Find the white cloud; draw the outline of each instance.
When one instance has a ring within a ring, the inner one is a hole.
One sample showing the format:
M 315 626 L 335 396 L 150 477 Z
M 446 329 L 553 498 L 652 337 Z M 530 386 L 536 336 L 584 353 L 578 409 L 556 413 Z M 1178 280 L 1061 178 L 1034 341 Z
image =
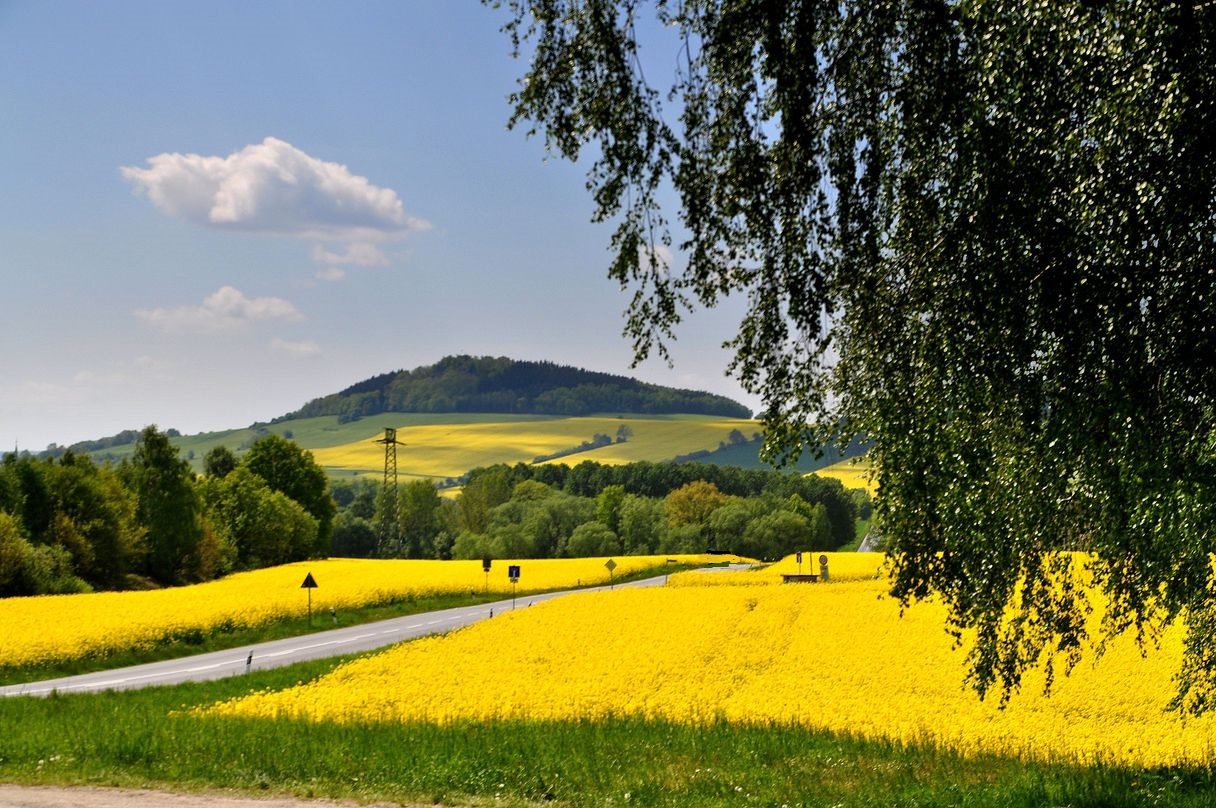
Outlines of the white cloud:
M 389 259 L 376 245 L 366 242 L 351 242 L 346 247 L 345 252 L 339 253 L 328 250 L 319 244 L 313 246 L 312 258 L 319 263 L 331 266 L 338 266 L 351 265 L 364 267 L 381 266 L 389 266 Z
M 249 145 L 225 157 L 166 153 L 147 158 L 148 167 L 121 166 L 121 175 L 164 213 L 189 222 L 210 227 L 317 239 L 370 241 L 401 238 L 410 231 L 429 228 L 428 222 L 407 215 L 395 190 L 374 186 L 364 177 L 353 174 L 341 164 L 319 160 L 284 141 L 268 136 L 262 143 Z
M 321 350 L 319 345 L 311 341 L 301 341 L 295 342 L 274 338 L 270 344 L 271 350 L 277 353 L 285 354 L 290 356 L 303 358 L 315 356 L 319 354 Z
M 317 279 L 334 282 L 339 281 L 345 278 L 347 274 L 346 270 L 335 266 L 329 266 L 317 271 L 316 274 Z
M 192 331 L 213 332 L 229 330 L 257 321 L 274 320 L 302 320 L 303 316 L 290 301 L 275 297 L 247 298 L 243 293 L 231 286 L 224 286 L 204 299 L 200 306 L 180 306 L 172 308 L 138 309 L 133 312 L 137 318 L 163 331 Z
M 663 275 L 669 274 L 673 265 L 674 257 L 671 249 L 661 243 L 652 247 L 648 246 L 641 246 L 638 250 L 640 267 L 644 272 L 655 271 Z

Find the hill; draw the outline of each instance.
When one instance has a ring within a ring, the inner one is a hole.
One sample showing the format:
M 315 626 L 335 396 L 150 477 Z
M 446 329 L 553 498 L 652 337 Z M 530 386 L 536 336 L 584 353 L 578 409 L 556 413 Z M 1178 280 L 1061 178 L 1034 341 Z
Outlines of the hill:
M 309 402 L 295 412 L 243 428 L 185 436 L 170 428 L 166 433 L 197 472 L 202 470 L 202 459 L 211 448 L 222 445 L 240 454 L 259 438 L 277 433 L 312 451 L 331 476 L 377 473 L 384 467 L 383 447 L 374 442 L 387 426 L 397 428 L 405 445 L 398 455 L 402 474 L 441 480 L 459 477 L 474 467 L 499 463 L 559 462 L 574 465 L 585 459 L 610 464 L 638 461 L 693 461 L 751 468 L 767 468 L 758 456 L 762 427 L 739 402 L 708 393 L 663 387 L 624 377 L 542 362 L 525 362 L 502 358 L 448 357 L 431 366 L 379 375 Z M 62 454 L 67 448 L 100 461 L 118 462 L 131 455 L 139 431 L 128 430 L 111 437 L 48 450 L 49 455 Z M 830 464 L 841 457 L 833 451 L 821 458 L 804 457 L 794 468 L 806 472 Z
M 277 418 L 272 423 L 294 419 L 330 415 L 349 420 L 386 412 L 409 413 L 486 413 L 585 416 L 595 413 L 668 414 L 698 414 L 740 419 L 750 419 L 751 412 L 741 404 L 718 394 L 653 385 L 628 377 L 580 369 L 544 361 L 518 361 L 503 357 L 477 357 L 465 356 L 446 357 L 434 365 L 382 374 L 354 384 L 340 392 L 311 400 L 300 409 Z

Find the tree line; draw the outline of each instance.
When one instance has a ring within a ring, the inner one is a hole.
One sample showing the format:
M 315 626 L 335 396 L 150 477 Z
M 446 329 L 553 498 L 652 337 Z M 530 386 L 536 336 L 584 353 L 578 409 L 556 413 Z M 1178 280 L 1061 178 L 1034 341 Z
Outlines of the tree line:
M 718 550 L 759 558 L 775 558 L 799 550 L 834 550 L 854 540 L 857 520 L 870 518 L 870 499 L 864 491 L 846 491 L 838 480 L 694 463 L 681 464 L 640 462 L 614 467 L 588 461 L 575 465 L 497 465 L 471 471 L 458 498 L 442 498 L 429 480 L 412 480 L 398 488 L 396 537 L 387 547 L 379 529 L 384 493 L 379 483 L 367 478 L 333 483 L 333 494 L 339 505 L 334 532 L 334 552 L 339 555 L 426 558 L 543 558 L 630 554 L 699 553 Z
M 0 463 L 0 596 L 46 594 L 173 585 L 207 580 L 232 572 L 328 554 L 335 508 L 324 473 L 307 452 L 280 436 L 270 435 L 254 443 L 240 460 L 223 446 L 205 456 L 205 476 L 197 477 L 164 432 L 151 425 L 139 433 L 133 455 L 118 464 L 97 464 L 85 455 L 69 451 L 51 459 L 7 454 Z
M 856 519 L 870 517 L 866 493 L 845 490 L 838 481 L 769 471 L 691 463 L 636 463 L 612 467 L 589 461 L 574 465 L 499 465 L 471 470 L 458 497 L 444 498 L 431 480 L 412 480 L 397 490 L 397 528 L 386 537 L 379 532 L 386 494 L 378 481 L 368 478 L 330 483 L 310 453 L 285 437 L 271 434 L 256 440 L 240 458 L 222 445 L 205 454 L 202 475 L 196 475 L 166 434 L 151 425 L 140 432 L 131 458 L 103 465 L 70 450 L 57 457 L 6 454 L 0 464 L 0 596 L 50 594 L 177 585 L 204 581 L 233 572 L 324 556 L 436 558 L 533 558 L 724 551 L 771 559 L 799 549 L 832 550 L 854 540 Z

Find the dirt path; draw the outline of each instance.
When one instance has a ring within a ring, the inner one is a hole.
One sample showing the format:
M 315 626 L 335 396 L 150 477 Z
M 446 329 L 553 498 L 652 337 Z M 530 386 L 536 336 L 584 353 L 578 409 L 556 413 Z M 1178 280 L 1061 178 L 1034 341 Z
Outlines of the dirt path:
M 0 808 L 370 808 L 411 808 L 398 803 L 360 803 L 351 801 L 313 800 L 277 797 L 259 798 L 238 796 L 225 792 L 181 793 L 136 789 L 81 787 L 49 787 L 0 784 Z

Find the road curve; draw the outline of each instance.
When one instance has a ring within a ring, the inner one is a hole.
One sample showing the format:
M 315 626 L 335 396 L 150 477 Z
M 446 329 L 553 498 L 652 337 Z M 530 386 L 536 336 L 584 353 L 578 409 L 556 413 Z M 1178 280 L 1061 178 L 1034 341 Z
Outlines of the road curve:
M 0 696 L 45 696 L 51 693 L 94 692 L 212 680 L 245 673 L 251 670 L 263 670 L 315 659 L 365 651 L 426 635 L 447 632 L 513 609 L 512 598 L 501 601 L 417 614 L 308 634 L 296 637 L 187 657 L 49 680 L 0 687 Z M 514 608 L 525 608 L 533 604 L 574 593 L 607 590 L 608 586 L 518 596 Z M 666 575 L 615 585 L 619 587 L 643 587 L 664 585 Z

